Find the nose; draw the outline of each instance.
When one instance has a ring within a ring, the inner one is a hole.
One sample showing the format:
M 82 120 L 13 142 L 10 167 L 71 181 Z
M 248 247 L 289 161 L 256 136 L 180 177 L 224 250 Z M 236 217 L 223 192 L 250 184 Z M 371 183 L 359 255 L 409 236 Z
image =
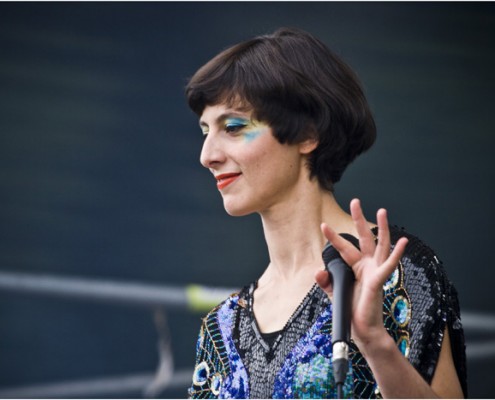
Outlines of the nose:
M 200 156 L 200 161 L 202 165 L 206 168 L 215 168 L 215 166 L 220 165 L 224 162 L 226 158 L 224 150 L 221 147 L 220 143 L 214 138 L 213 134 L 209 134 L 204 141 Z

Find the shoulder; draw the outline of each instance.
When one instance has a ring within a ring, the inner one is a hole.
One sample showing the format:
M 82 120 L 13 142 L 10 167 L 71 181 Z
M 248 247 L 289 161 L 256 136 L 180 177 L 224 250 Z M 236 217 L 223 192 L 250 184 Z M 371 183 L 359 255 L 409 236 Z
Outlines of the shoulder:
M 402 237 L 408 238 L 408 243 L 405 251 L 404 256 L 408 257 L 412 259 L 419 264 L 440 263 L 433 249 L 421 239 L 417 236 L 411 233 L 404 228 L 400 227 L 393 225 L 395 226 L 390 226 L 390 232 L 392 247 Z
M 433 248 L 417 236 L 405 230 L 406 229 L 395 226 L 390 227 L 391 241 L 392 247 L 401 237 L 405 237 L 409 240 L 401 260 L 401 262 L 404 272 L 404 282 L 410 291 L 417 292 L 418 297 L 425 298 L 425 296 L 430 297 L 434 297 L 436 301 L 447 301 L 458 310 L 456 289 L 448 277 L 447 271 L 442 261 Z
M 404 277 L 407 284 L 412 284 L 421 280 L 426 279 L 423 283 L 423 286 L 427 281 L 437 287 L 433 291 L 447 291 L 451 289 L 452 285 L 448 278 L 444 265 L 433 248 L 417 236 L 398 226 L 390 226 L 391 246 L 393 247 L 400 238 L 404 237 L 408 239 L 408 243 L 401 259 L 401 263 L 404 269 Z
M 220 337 L 230 337 L 232 332 L 233 326 L 239 307 L 244 307 L 245 298 L 247 286 L 239 291 L 231 293 L 228 297 L 208 312 L 202 319 L 201 330 L 200 334 L 205 339 L 214 337 L 216 341 Z
M 240 300 L 240 296 L 241 292 L 235 292 L 230 294 L 227 298 L 210 310 L 202 319 L 202 326 L 209 325 L 212 323 L 218 323 L 219 319 L 223 317 L 226 314 L 230 314 L 234 313 L 239 304 Z

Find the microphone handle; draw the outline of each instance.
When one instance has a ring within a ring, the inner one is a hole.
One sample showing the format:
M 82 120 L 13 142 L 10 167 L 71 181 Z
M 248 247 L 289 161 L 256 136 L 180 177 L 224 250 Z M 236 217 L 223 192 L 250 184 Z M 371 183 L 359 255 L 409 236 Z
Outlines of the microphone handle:
M 349 367 L 349 351 L 351 327 L 352 309 L 352 297 L 355 277 L 353 271 L 344 261 L 334 248 L 327 244 L 323 252 L 323 259 L 327 269 L 332 276 L 333 285 L 332 318 L 332 359 L 334 380 L 337 391 L 337 398 L 342 399 L 344 395 L 343 389 Z M 359 243 L 358 239 L 348 234 L 340 234 L 346 239 L 359 249 Z
M 352 309 L 352 294 L 355 277 L 351 268 L 339 257 L 330 261 L 327 265 L 327 269 L 332 275 L 333 282 L 332 327 L 332 346 L 333 352 L 332 359 L 334 380 L 337 390 L 337 398 L 343 399 L 343 388 L 349 367 L 349 351 Z
M 333 286 L 333 293 L 332 340 L 332 344 L 343 341 L 349 345 L 350 343 L 351 320 L 352 314 L 352 295 L 355 277 L 352 270 L 340 257 L 331 261 L 327 265 L 328 271 L 332 274 Z

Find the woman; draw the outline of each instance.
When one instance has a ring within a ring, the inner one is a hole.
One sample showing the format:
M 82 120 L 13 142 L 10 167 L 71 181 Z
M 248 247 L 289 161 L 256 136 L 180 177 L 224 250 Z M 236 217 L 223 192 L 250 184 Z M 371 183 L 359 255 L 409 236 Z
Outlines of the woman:
M 375 124 L 359 82 L 353 71 L 321 42 L 306 32 L 293 29 L 280 29 L 272 35 L 260 36 L 234 46 L 222 52 L 197 71 L 188 84 L 186 91 L 190 108 L 199 115 L 204 138 L 200 162 L 213 173 L 227 213 L 236 216 L 259 213 L 271 261 L 259 279 L 222 303 L 204 318 L 199 337 L 193 383 L 189 393 L 191 397 L 254 398 L 335 397 L 336 391 L 332 367 L 332 284 L 321 257 L 327 240 L 351 267 L 356 277 L 352 302 L 352 338 L 349 369 L 343 393 L 348 397 L 461 397 L 466 394 L 464 341 L 456 293 L 434 253 L 417 238 L 388 224 L 385 209 L 378 210 L 376 224 L 366 221 L 357 198 L 351 202 L 349 215 L 338 204 L 332 191 L 348 165 L 360 154 L 370 148 L 375 139 Z M 345 234 L 359 238 L 359 249 L 338 234 Z

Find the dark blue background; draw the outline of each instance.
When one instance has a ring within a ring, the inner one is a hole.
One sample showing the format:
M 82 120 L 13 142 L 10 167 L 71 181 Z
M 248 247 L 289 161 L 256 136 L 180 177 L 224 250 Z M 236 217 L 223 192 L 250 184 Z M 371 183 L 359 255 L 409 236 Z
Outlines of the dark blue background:
M 183 90 L 189 76 L 218 51 L 243 39 L 284 26 L 302 27 L 319 37 L 349 62 L 361 77 L 377 121 L 379 137 L 375 147 L 350 167 L 335 192 L 345 209 L 352 197 L 361 197 L 370 220 L 378 207 L 387 207 L 392 221 L 429 242 L 444 262 L 450 277 L 459 291 L 462 310 L 494 313 L 493 233 L 495 116 L 495 8 L 493 3 L 363 3 L 290 2 L 70 3 L 0 3 L 0 270 L 138 282 L 182 285 L 194 282 L 214 286 L 240 287 L 258 276 L 268 261 L 258 216 L 233 218 L 226 215 L 211 176 L 198 162 L 202 140 L 196 119 L 185 104 Z M 139 309 L 49 299 L 0 293 L 0 388 L 152 371 L 157 364 L 156 335 L 151 314 Z M 200 314 L 170 313 L 176 367 L 192 368 Z M 469 361 L 470 396 L 494 397 L 495 383 L 485 378 L 495 367 L 495 358 Z M 165 392 L 164 396 L 185 397 L 185 390 Z M 140 396 L 135 393 L 115 393 L 115 397 Z

